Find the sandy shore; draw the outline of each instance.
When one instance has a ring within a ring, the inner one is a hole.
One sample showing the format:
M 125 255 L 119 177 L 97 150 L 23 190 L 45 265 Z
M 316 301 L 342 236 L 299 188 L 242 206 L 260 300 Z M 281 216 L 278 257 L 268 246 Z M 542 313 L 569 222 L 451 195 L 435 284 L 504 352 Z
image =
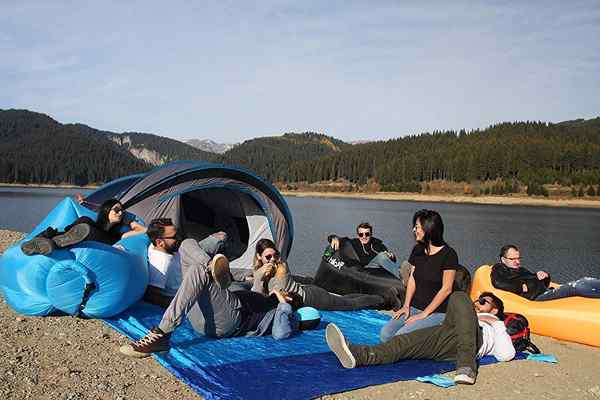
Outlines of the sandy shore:
M 135 360 L 120 356 L 117 348 L 127 340 L 100 321 L 63 317 L 23 317 L 16 314 L 0 297 L 0 394 L 3 399 L 58 399 L 69 400 L 92 399 L 148 399 L 167 400 L 200 398 L 190 388 L 175 378 L 153 359 Z M 554 354 L 560 361 L 558 365 L 529 361 L 518 361 L 481 367 L 476 385 L 471 387 L 462 386 L 445 389 L 414 381 L 390 383 L 323 397 L 325 399 L 456 399 L 502 399 L 513 400 L 517 398 L 542 399 L 600 399 L 600 381 L 597 364 L 600 360 L 600 349 L 573 343 L 561 342 L 550 338 L 534 336 L 534 341 L 545 353 Z M 0 229 L 0 252 L 20 238 L 22 234 Z
M 454 203 L 486 204 L 503 205 L 537 206 L 556 207 L 591 208 L 600 208 L 600 200 L 582 199 L 554 199 L 539 197 L 531 197 L 518 195 L 512 196 L 477 196 L 441 195 L 429 194 L 407 193 L 380 192 L 370 193 L 319 192 L 282 191 L 283 196 L 302 197 L 337 198 L 363 199 L 397 201 L 437 202 Z

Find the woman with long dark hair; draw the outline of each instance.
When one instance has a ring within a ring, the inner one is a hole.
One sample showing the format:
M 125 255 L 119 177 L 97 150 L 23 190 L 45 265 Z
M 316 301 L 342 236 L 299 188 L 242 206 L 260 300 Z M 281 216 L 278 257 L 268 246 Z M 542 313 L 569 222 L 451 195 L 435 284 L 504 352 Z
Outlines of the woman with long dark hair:
M 260 239 L 256 245 L 256 253 L 254 263 L 254 282 L 252 290 L 260 293 L 267 294 L 276 289 L 291 293 L 296 293 L 302 297 L 304 305 L 313 307 L 321 310 L 342 311 L 382 307 L 385 303 L 385 299 L 380 295 L 358 294 L 338 295 L 332 294 L 320 287 L 309 284 L 301 284 L 294 280 L 285 261 L 280 260 L 279 253 L 274 242 L 268 239 Z
M 411 267 L 406 292 L 404 304 L 401 309 L 394 312 L 390 321 L 381 330 L 380 335 L 381 341 L 387 341 L 393 336 L 432 326 L 440 325 L 444 319 L 449 295 L 452 293 L 456 271 L 459 267 L 457 252 L 445 242 L 443 237 L 444 227 L 440 214 L 435 211 L 423 209 L 416 212 L 413 217 L 413 231 L 417 242 L 412 251 L 409 260 Z
M 109 245 L 113 245 L 122 238 L 145 232 L 146 228 L 129 218 L 125 218 L 123 206 L 117 199 L 108 199 L 100 207 L 98 212 L 96 221 L 86 216 L 79 217 L 71 224 L 66 227 L 63 233 L 51 227 L 47 229 L 39 235 L 21 245 L 21 249 L 26 255 L 41 254 L 49 254 L 56 248 L 64 248 L 88 240 L 101 242 Z

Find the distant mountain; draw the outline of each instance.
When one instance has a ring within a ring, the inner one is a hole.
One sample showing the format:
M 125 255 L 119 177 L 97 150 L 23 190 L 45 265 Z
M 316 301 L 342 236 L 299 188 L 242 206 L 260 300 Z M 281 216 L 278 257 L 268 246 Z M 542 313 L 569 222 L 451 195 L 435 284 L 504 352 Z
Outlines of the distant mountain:
M 25 110 L 0 110 L 0 181 L 14 183 L 49 183 L 56 184 L 65 183 L 83 185 L 108 181 L 124 175 L 134 174 L 151 168 L 150 164 L 131 156 L 127 150 L 109 140 L 95 129 L 82 125 L 63 125 L 46 115 Z
M 190 139 L 183 142 L 196 148 L 206 152 L 218 154 L 222 154 L 234 147 L 237 144 L 228 144 L 218 143 L 212 140 L 208 139 Z
M 46 115 L 25 110 L 0 110 L 0 182 L 29 183 L 66 183 L 80 185 L 102 183 L 126 175 L 148 170 L 154 166 L 174 160 L 198 160 L 215 161 L 216 155 L 202 151 L 179 141 L 151 134 L 130 132 L 120 134 L 96 129 L 83 124 L 62 124 Z
M 250 168 L 266 178 L 275 181 L 292 180 L 299 178 L 293 167 L 299 162 L 311 162 L 326 156 L 339 153 L 353 146 L 335 138 L 314 132 L 306 132 L 304 133 L 287 133 L 281 136 L 265 137 L 248 140 L 234 147 L 222 155 L 220 159 L 223 163 L 238 165 Z
M 190 145 L 176 140 L 147 133 L 125 132 L 121 134 L 109 133 L 107 135 L 109 139 L 125 148 L 134 156 L 156 166 L 175 160 L 192 160 L 215 161 L 215 154 L 198 149 Z

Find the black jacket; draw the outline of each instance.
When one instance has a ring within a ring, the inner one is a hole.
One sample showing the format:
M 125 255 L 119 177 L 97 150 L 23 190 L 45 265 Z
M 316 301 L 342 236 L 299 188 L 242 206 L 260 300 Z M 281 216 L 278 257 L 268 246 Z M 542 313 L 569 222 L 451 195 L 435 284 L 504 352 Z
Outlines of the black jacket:
M 340 244 L 340 250 L 343 250 L 345 246 L 349 243 L 354 251 L 356 258 L 353 256 L 346 255 L 344 251 L 340 251 L 341 259 L 349 266 L 367 266 L 373 258 L 381 252 L 387 251 L 387 248 L 379 238 L 372 237 L 368 245 L 364 247 L 358 238 L 351 239 L 346 237 L 338 237 Z M 336 235 L 331 235 L 327 238 L 329 243 L 335 236 Z
M 517 269 L 509 267 L 502 263 L 497 263 L 492 267 L 491 278 L 492 285 L 496 288 L 518 294 L 519 295 L 530 300 L 534 300 L 538 296 L 546 291 L 550 283 L 550 278 L 549 276 L 543 280 L 539 280 L 536 274 L 522 267 Z M 528 288 L 527 292 L 523 292 L 522 287 L 524 283 Z

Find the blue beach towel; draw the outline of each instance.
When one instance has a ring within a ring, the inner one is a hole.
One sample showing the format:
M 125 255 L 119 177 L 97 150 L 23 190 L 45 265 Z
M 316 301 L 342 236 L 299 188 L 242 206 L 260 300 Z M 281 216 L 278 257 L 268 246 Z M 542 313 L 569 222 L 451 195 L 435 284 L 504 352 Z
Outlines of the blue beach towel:
M 378 332 L 389 317 L 375 311 L 364 310 L 351 312 L 322 312 L 322 322 L 316 330 L 305 331 L 287 340 L 276 341 L 270 337 L 248 337 L 216 340 L 197 335 L 187 321 L 178 328 L 171 338 L 172 349 L 167 353 L 155 356 L 157 361 L 207 399 L 306 399 L 368 386 L 404 380 L 410 380 L 455 370 L 455 363 L 424 360 L 408 360 L 394 364 L 348 370 L 341 367 L 337 359 L 328 349 L 324 336 L 325 325 L 333 321 L 339 326 L 350 341 L 363 344 L 378 344 Z M 146 334 L 151 327 L 159 324 L 162 313 L 160 308 L 140 301 L 120 315 L 103 321 L 129 338 L 137 340 Z M 485 357 L 480 364 L 496 363 L 494 357 Z

